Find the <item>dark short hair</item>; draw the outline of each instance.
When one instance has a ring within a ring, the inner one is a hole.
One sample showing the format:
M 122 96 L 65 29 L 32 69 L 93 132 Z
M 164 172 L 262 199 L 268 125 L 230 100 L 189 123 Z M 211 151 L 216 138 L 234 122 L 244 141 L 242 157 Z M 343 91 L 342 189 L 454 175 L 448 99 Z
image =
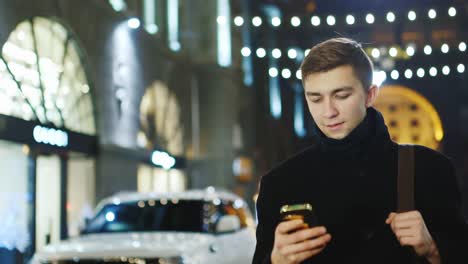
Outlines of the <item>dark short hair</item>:
M 300 67 L 303 85 L 308 76 L 314 73 L 325 72 L 341 66 L 348 65 L 352 66 L 353 71 L 356 76 L 361 82 L 363 86 L 366 90 L 372 85 L 373 65 L 369 57 L 362 48 L 360 43 L 348 38 L 333 38 L 318 44 L 311 48 L 309 53 L 305 58 Z

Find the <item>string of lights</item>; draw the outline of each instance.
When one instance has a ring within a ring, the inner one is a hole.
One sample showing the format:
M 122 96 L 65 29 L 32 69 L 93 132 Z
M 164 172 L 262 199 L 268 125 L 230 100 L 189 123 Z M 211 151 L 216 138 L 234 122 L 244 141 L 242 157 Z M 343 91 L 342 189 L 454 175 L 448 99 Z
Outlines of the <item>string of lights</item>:
M 388 11 L 385 16 L 385 21 L 388 23 L 394 23 L 403 16 L 405 20 L 412 21 L 417 21 L 418 16 L 415 10 L 410 10 L 406 13 L 401 13 L 399 19 L 394 11 Z M 339 20 L 338 20 L 336 15 L 328 15 L 324 16 L 314 15 L 310 17 L 310 24 L 315 27 L 322 25 L 322 20 L 324 20 L 328 26 L 335 26 Z M 432 8 L 424 12 L 420 13 L 422 17 L 426 17 L 431 20 L 437 19 L 438 15 L 437 10 Z M 355 15 L 349 14 L 344 17 L 343 21 L 348 25 L 355 25 L 359 19 L 359 17 Z M 238 27 L 244 26 L 249 19 L 241 16 L 237 16 L 233 18 L 234 25 Z M 376 20 L 375 14 L 368 13 L 361 19 L 368 24 L 374 24 Z M 254 27 L 259 27 L 264 24 L 263 19 L 259 16 L 255 16 L 251 18 L 251 22 Z M 299 27 L 302 23 L 301 18 L 297 16 L 292 16 L 290 19 L 290 25 L 294 27 Z M 274 27 L 278 27 L 282 25 L 282 21 L 280 17 L 272 17 L 269 23 Z M 446 13 L 449 17 L 454 18 L 457 14 L 457 9 L 454 7 L 449 7 Z
M 366 51 L 372 58 L 377 59 L 385 55 L 395 58 L 406 58 L 411 57 L 422 51 L 426 55 L 431 55 L 436 48 L 426 43 L 422 48 L 418 49 L 415 45 L 409 45 L 404 49 L 400 47 L 396 46 L 384 47 L 367 47 Z M 444 54 L 448 53 L 452 50 L 457 50 L 457 48 L 459 52 L 466 52 L 467 44 L 463 41 L 458 43 L 459 44 L 451 48 L 448 43 L 443 43 L 439 48 L 440 52 Z M 306 57 L 310 49 L 303 50 L 296 48 L 290 48 L 287 50 L 287 54 L 290 59 L 296 59 L 299 53 L 303 53 Z M 275 48 L 270 51 L 274 59 L 278 59 L 282 57 L 283 52 L 279 48 Z M 264 58 L 267 54 L 266 48 L 258 47 L 255 52 L 258 58 Z M 252 54 L 251 48 L 247 47 L 243 47 L 241 50 L 241 55 L 245 57 L 251 56 Z
M 458 72 L 460 74 L 465 72 L 466 65 L 462 63 L 457 64 L 452 66 L 447 65 L 443 65 L 438 67 L 434 66 L 426 67 L 428 68 L 418 67 L 415 69 L 406 68 L 406 69 L 399 71 L 395 69 L 390 71 L 382 71 L 378 70 L 373 73 L 376 74 L 381 74 L 382 77 L 378 77 L 385 80 L 389 75 L 392 80 L 398 80 L 399 78 L 403 78 L 410 79 L 414 77 L 422 78 L 426 76 L 436 77 L 439 73 L 446 76 L 452 73 Z M 268 75 L 273 78 L 280 77 L 280 73 L 283 79 L 290 79 L 292 76 L 292 70 L 288 68 L 281 69 L 274 67 L 270 67 L 268 70 Z M 297 70 L 295 75 L 297 80 L 301 80 L 301 71 Z

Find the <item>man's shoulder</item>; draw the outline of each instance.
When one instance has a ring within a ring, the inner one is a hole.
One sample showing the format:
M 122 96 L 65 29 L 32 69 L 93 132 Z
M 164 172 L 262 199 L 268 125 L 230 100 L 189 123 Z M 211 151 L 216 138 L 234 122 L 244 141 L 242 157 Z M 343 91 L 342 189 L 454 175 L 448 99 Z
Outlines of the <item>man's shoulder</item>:
M 415 160 L 415 164 L 417 168 L 424 168 L 425 171 L 444 171 L 453 169 L 453 165 L 452 161 L 449 157 L 442 153 L 438 151 L 425 146 L 419 145 L 414 145 Z
M 293 155 L 280 163 L 274 167 L 261 178 L 264 180 L 271 180 L 284 179 L 284 174 L 293 175 L 295 171 L 299 171 L 310 168 L 320 161 L 316 160 L 320 157 L 320 151 L 317 145 L 314 144 L 303 150 Z
M 450 162 L 450 158 L 444 154 L 438 151 L 425 146 L 419 145 L 414 145 L 415 151 L 416 159 L 421 160 L 425 162 Z

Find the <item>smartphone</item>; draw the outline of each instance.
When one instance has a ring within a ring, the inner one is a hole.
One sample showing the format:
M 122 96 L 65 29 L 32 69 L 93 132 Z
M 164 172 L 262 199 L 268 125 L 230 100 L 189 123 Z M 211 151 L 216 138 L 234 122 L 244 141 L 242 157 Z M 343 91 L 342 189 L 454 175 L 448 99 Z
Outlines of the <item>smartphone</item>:
M 317 217 L 314 210 L 313 209 L 312 205 L 308 203 L 304 203 L 302 204 L 283 205 L 280 209 L 280 216 L 282 221 L 286 221 L 298 219 L 302 219 L 304 223 L 304 228 L 308 228 L 313 227 L 318 225 L 318 222 Z

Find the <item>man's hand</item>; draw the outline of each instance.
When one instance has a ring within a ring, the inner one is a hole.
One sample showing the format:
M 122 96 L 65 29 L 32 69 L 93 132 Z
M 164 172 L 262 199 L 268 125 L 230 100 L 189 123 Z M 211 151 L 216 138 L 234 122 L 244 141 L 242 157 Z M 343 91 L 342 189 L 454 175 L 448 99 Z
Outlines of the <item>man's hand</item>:
M 390 213 L 385 223 L 390 224 L 393 232 L 402 246 L 412 246 L 418 256 L 424 257 L 432 263 L 440 263 L 440 256 L 436 245 L 426 226 L 423 218 L 419 211 L 409 211 L 411 212 L 399 213 Z
M 293 220 L 280 223 L 275 230 L 275 234 L 274 245 L 271 256 L 271 262 L 274 264 L 295 264 L 300 263 L 305 260 L 320 253 L 331 239 L 331 235 L 327 233 L 325 227 L 321 226 L 319 227 L 307 228 L 303 229 L 305 223 L 301 220 Z

